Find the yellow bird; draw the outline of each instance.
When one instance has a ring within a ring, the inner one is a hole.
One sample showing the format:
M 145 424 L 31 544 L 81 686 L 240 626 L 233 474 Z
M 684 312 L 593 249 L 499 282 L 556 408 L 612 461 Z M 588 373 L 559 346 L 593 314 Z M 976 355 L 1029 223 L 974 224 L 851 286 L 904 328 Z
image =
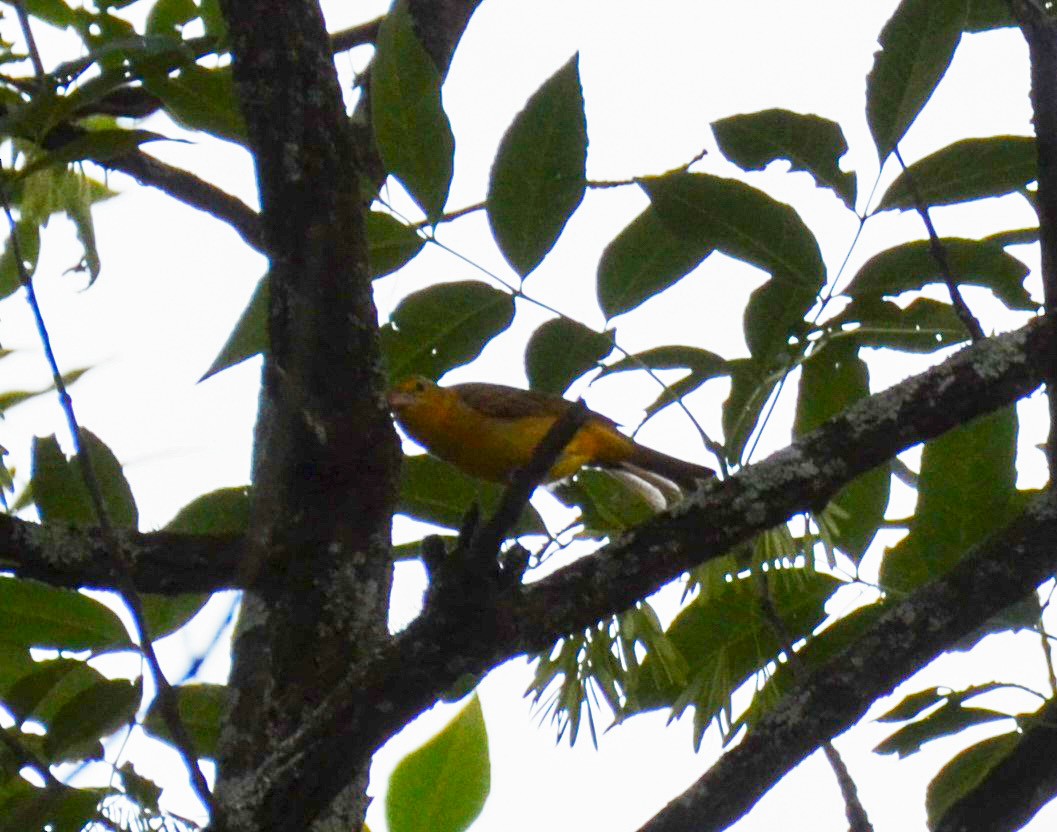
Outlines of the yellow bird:
M 397 384 L 388 394 L 388 403 L 397 421 L 409 436 L 433 454 L 472 476 L 503 483 L 531 460 L 534 450 L 556 420 L 574 404 L 560 396 L 489 383 L 465 383 L 443 388 L 425 377 L 413 376 Z M 614 422 L 590 410 L 586 421 L 570 441 L 544 480 L 550 482 L 566 478 L 585 466 L 622 470 L 639 475 L 643 472 L 661 477 L 685 489 L 693 489 L 699 481 L 714 477 L 715 471 L 644 447 L 622 433 Z

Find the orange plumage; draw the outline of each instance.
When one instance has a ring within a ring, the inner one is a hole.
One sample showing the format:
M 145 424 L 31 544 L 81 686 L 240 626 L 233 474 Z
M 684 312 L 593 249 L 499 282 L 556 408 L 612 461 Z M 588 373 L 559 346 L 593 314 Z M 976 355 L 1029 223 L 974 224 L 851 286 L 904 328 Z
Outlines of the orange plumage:
M 472 475 L 488 480 L 503 482 L 529 462 L 537 446 L 553 424 L 573 403 L 559 396 L 488 383 L 469 383 L 442 387 L 423 377 L 415 376 L 402 381 L 388 393 L 388 402 L 398 422 L 410 436 L 433 454 Z M 646 447 L 621 433 L 614 422 L 591 411 L 585 423 L 570 441 L 546 477 L 546 483 L 566 478 L 584 466 L 647 472 L 664 478 L 684 488 L 693 488 L 697 482 L 715 476 L 711 469 L 681 460 Z

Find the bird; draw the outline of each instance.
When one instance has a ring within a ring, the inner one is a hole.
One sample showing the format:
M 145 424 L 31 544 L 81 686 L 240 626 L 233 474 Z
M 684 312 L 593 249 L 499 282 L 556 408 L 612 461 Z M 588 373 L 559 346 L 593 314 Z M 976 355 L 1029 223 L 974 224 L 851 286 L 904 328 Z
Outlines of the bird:
M 443 387 L 423 376 L 412 376 L 396 384 L 387 394 L 389 408 L 404 431 L 427 451 L 472 476 L 495 482 L 508 482 L 513 474 L 529 463 L 536 448 L 551 427 L 574 403 L 558 395 L 491 383 L 472 382 Z M 684 490 L 693 490 L 699 482 L 716 476 L 712 469 L 673 457 L 639 444 L 621 432 L 613 420 L 589 410 L 586 419 L 544 478 L 544 484 L 564 480 L 585 466 L 628 472 L 635 475 L 658 476 Z

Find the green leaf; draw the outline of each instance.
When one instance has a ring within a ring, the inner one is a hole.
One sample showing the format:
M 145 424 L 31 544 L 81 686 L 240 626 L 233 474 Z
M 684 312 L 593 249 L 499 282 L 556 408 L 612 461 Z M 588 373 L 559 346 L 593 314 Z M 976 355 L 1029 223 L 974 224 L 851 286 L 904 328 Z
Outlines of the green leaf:
M 1000 720 L 1010 719 L 1011 715 L 987 709 L 962 707 L 959 703 L 947 703 L 936 711 L 899 729 L 876 746 L 873 752 L 881 754 L 896 754 L 901 758 L 917 753 L 925 743 L 950 736 L 973 726 Z
M 483 517 L 488 517 L 498 504 L 505 489 L 500 485 L 479 480 L 465 475 L 449 464 L 430 456 L 423 455 L 403 458 L 401 484 L 397 511 L 422 521 L 450 528 L 459 528 L 466 513 L 475 501 L 480 506 Z M 545 533 L 546 528 L 538 512 L 529 504 L 511 534 Z
M 754 113 L 737 115 L 713 122 L 712 128 L 721 152 L 731 162 L 748 171 L 761 170 L 777 159 L 789 160 L 791 170 L 809 172 L 818 186 L 832 189 L 850 210 L 855 210 L 856 174 L 842 172 L 839 167 L 839 159 L 847 153 L 848 147 L 840 124 L 818 116 L 801 114 L 782 109 L 770 109 Z
M 756 426 L 764 406 L 779 379 L 774 375 L 764 372 L 755 361 L 742 359 L 729 362 L 731 389 L 723 406 L 722 421 L 728 460 L 738 463 Z
M 1032 301 L 1023 284 L 1030 270 L 1019 260 L 1006 253 L 1000 245 L 983 241 L 957 238 L 942 238 L 940 242 L 953 277 L 959 285 L 973 285 L 988 288 L 1012 310 L 1036 311 L 1039 305 Z M 918 240 L 883 251 L 865 263 L 844 291 L 845 295 L 855 298 L 886 295 L 893 296 L 907 291 L 918 290 L 929 284 L 945 284 L 945 279 L 927 240 Z
M 739 181 L 703 174 L 677 173 L 640 181 L 666 226 L 680 236 L 697 241 L 704 246 L 711 246 L 736 259 L 742 260 L 813 293 L 823 284 L 825 271 L 817 241 L 795 210 L 764 193 Z
M 218 489 L 198 497 L 181 509 L 165 527 L 166 531 L 203 535 L 233 535 L 244 534 L 248 528 L 251 496 L 250 486 L 239 486 Z
M 78 526 L 98 526 L 100 522 L 84 481 L 83 469 L 77 456 L 67 461 L 54 436 L 35 439 L 33 445 L 33 469 L 31 483 L 35 502 L 43 523 L 63 522 Z M 81 427 L 81 445 L 89 457 L 108 519 L 114 526 L 135 528 L 138 522 L 138 511 L 130 488 L 117 459 L 109 448 L 91 432 Z
M 177 687 L 179 715 L 192 740 L 197 757 L 215 759 L 222 719 L 227 707 L 229 689 L 225 685 L 205 684 L 190 684 Z M 164 719 L 157 698 L 152 703 L 143 723 L 144 730 L 156 738 L 172 743 L 172 738 Z
M 816 239 L 794 209 L 739 181 L 702 174 L 677 173 L 641 181 L 662 221 L 675 233 L 755 266 L 771 274 L 773 279 L 757 290 L 746 312 L 747 338 L 753 356 L 764 363 L 782 345 L 787 334 L 798 327 L 803 314 L 812 304 L 825 279 L 825 269 Z
M 416 256 L 426 242 L 413 227 L 406 225 L 389 214 L 377 211 L 369 211 L 366 217 L 366 232 L 369 268 L 372 279 L 381 277 L 396 271 Z
M 816 352 L 803 363 L 794 424 L 794 435 L 803 436 L 860 400 L 869 396 L 869 374 L 866 364 L 858 355 L 858 345 L 844 341 L 832 342 Z M 890 487 L 890 465 L 883 465 L 853 480 L 840 491 L 824 510 L 829 520 L 827 526 L 835 531 L 833 542 L 856 563 L 860 561 L 882 521 L 888 504 Z
M 118 769 L 124 791 L 135 805 L 154 814 L 160 814 L 159 801 L 163 789 L 153 781 L 137 773 L 131 762 L 127 762 Z
M 924 445 L 920 472 L 918 505 L 907 536 L 886 552 L 880 568 L 879 581 L 885 588 L 902 593 L 910 591 L 951 568 L 971 547 L 1010 521 L 1015 493 L 1017 418 L 1015 408 L 1008 407 L 948 432 Z
M 928 786 L 926 797 L 926 807 L 929 829 L 936 829 L 944 815 L 952 806 L 979 786 L 990 771 L 1014 750 L 1023 737 L 1021 733 L 1014 731 L 986 739 L 958 753 L 944 766 Z
M 1018 25 L 1007 0 L 970 0 L 968 17 L 965 26 L 965 32 L 980 32 L 1000 28 L 1012 27 Z
M 72 651 L 89 650 L 97 653 L 106 650 L 131 646 L 123 625 L 112 611 L 97 601 L 71 590 L 55 588 L 30 580 L 0 577 L 0 619 L 6 623 L 0 631 L 0 641 L 10 644 Z
M 597 332 L 576 321 L 564 318 L 556 318 L 542 324 L 530 337 L 525 349 L 525 367 L 530 387 L 535 390 L 562 395 L 574 381 L 593 368 L 612 351 L 615 337 L 615 331 Z
M 27 646 L 9 643 L 0 638 L 0 700 L 4 699 L 5 693 L 13 683 L 33 670 L 37 663 L 34 662 Z
M 390 316 L 390 322 L 381 328 L 381 342 L 390 380 L 396 382 L 410 375 L 419 374 L 435 379 L 452 368 L 474 360 L 490 340 L 509 326 L 514 316 L 514 297 L 478 281 L 457 282 L 436 284 L 404 298 Z
M 811 324 L 804 319 L 814 304 L 817 295 L 816 291 L 805 290 L 787 281 L 772 278 L 752 292 L 744 313 L 744 329 L 746 341 L 754 359 L 762 366 L 772 366 L 776 363 L 785 366 L 790 362 L 793 342 L 802 340 Z
M 147 18 L 145 30 L 148 36 L 172 35 L 179 37 L 183 26 L 198 17 L 198 10 L 194 0 L 156 0 Z
M 44 388 L 33 391 L 9 391 L 0 393 L 0 414 L 16 406 L 35 397 L 52 393 L 55 389 L 54 383 Z M 79 368 L 62 375 L 64 386 L 68 388 L 83 376 L 91 368 Z
M 733 737 L 741 727 L 755 725 L 782 696 L 795 688 L 804 667 L 813 672 L 842 653 L 868 630 L 888 608 L 887 604 L 879 602 L 858 608 L 829 625 L 822 632 L 808 638 L 807 642 L 797 652 L 800 658 L 796 665 L 789 662 L 779 664 L 757 692 L 750 705 L 733 725 L 728 736 Z
M 453 173 L 454 137 L 441 102 L 441 77 L 432 60 L 416 36 L 412 20 L 404 2 L 398 2 L 385 16 L 375 41 L 375 54 L 371 65 L 370 96 L 372 119 L 377 147 L 386 170 L 400 180 L 429 218 L 433 219 L 440 214 L 446 201 Z
M 224 345 L 208 369 L 198 381 L 204 381 L 214 375 L 266 350 L 268 346 L 268 331 L 267 327 L 269 303 L 269 284 L 267 274 L 258 283 L 246 307 Z
M 758 580 L 752 576 L 723 583 L 712 593 L 698 597 L 675 618 L 667 630 L 668 639 L 685 661 L 688 672 L 687 683 L 667 680 L 652 672 L 653 657 L 647 655 L 641 664 L 637 711 L 669 705 L 676 716 L 691 703 L 696 709 L 695 722 L 705 725 L 729 707 L 730 698 L 738 687 L 775 658 L 783 646 L 760 606 Z M 788 574 L 778 571 L 768 573 L 771 601 L 790 638 L 796 640 L 812 632 L 825 618 L 824 603 L 843 584 L 827 574 L 789 569 Z
M 103 675 L 83 661 L 66 658 L 59 658 L 33 663 L 25 674 L 14 682 L 3 691 L 4 704 L 19 725 L 30 718 L 48 727 L 64 705 L 81 692 L 106 680 Z
M 488 218 L 495 238 L 507 261 L 518 274 L 524 276 L 535 269 L 554 245 L 572 214 L 582 201 L 586 187 L 587 132 L 583 98 L 578 67 L 578 54 L 574 56 L 534 93 L 503 136 L 491 171 L 487 199 Z
M 19 776 L 10 780 L 0 788 L 0 818 L 5 819 L 5 830 L 47 830 L 51 832 L 82 832 L 97 816 L 96 807 L 111 792 L 107 789 L 76 789 L 64 786 L 57 790 L 34 787 Z
M 456 717 L 435 737 L 399 762 L 391 775 L 386 798 L 386 821 L 390 832 L 461 832 L 469 827 L 481 812 L 490 790 L 490 763 L 487 732 L 480 704 L 476 694 Z
M 879 722 L 898 722 L 913 719 L 924 711 L 947 700 L 947 694 L 942 692 L 937 686 L 907 695 L 901 702 L 881 716 L 875 719 Z
M 599 378 L 621 372 L 649 369 L 656 370 L 688 369 L 697 374 L 704 375 L 710 378 L 726 375 L 728 361 L 717 354 L 707 350 L 683 345 L 665 345 L 625 357 L 603 368 Z
M 571 481 L 560 483 L 554 487 L 554 496 L 567 505 L 580 507 L 585 536 L 595 538 L 614 537 L 644 522 L 656 514 L 656 509 L 645 495 L 615 473 L 603 470 L 583 469 Z
M 140 686 L 121 679 L 106 679 L 80 692 L 63 705 L 54 716 L 44 742 L 44 748 L 50 760 L 86 759 L 84 749 L 97 745 L 100 739 L 133 722 L 141 697 Z
M 61 29 L 76 25 L 78 18 L 77 13 L 61 0 L 25 0 L 24 5 L 27 11 L 33 16 Z
M 861 347 L 885 348 L 913 352 L 931 352 L 967 340 L 970 336 L 951 304 L 925 298 L 918 298 L 905 308 L 876 297 L 855 299 L 834 322 L 835 327 L 852 321 L 858 325 L 856 329 L 841 331 L 839 338 L 849 338 Z
M 144 73 L 144 84 L 149 92 L 161 99 L 167 112 L 176 123 L 192 131 L 203 131 L 224 140 L 242 144 L 247 141 L 246 128 L 235 91 L 230 65 L 212 69 L 189 63 L 181 67 L 176 75 L 170 76 L 159 73 Z
M 16 224 L 16 230 L 19 252 L 22 259 L 27 278 L 32 278 L 36 268 L 40 247 L 39 227 L 36 222 L 30 222 L 20 219 Z M 0 259 L 0 299 L 6 298 L 22 286 L 22 281 L 15 252 L 15 248 L 9 235 Z
M 195 593 L 186 593 L 177 595 L 141 594 L 141 601 L 149 635 L 154 642 L 175 632 L 188 623 L 204 607 L 211 595 Z
M 103 162 L 125 155 L 135 150 L 144 143 L 156 141 L 178 141 L 150 131 L 135 129 L 124 129 L 115 128 L 88 131 L 55 149 L 39 156 L 34 161 L 19 171 L 20 176 L 28 176 L 49 167 L 87 160 Z
M 597 290 L 598 302 L 607 319 L 628 312 L 673 285 L 699 265 L 712 252 L 711 248 L 675 234 L 661 220 L 652 206 L 644 211 L 618 234 L 605 248 L 599 262 L 597 274 Z
M 915 193 L 925 206 L 945 205 L 983 198 L 1001 196 L 1020 191 L 1037 178 L 1037 161 L 1034 137 L 1005 135 L 960 140 L 910 165 L 891 184 L 879 203 L 876 212 L 892 209 L 908 209 L 916 207 Z
M 968 0 L 903 0 L 880 33 L 881 51 L 875 54 L 874 66 L 867 77 L 867 119 L 881 162 L 885 160 L 900 141 L 934 91 L 949 66 L 967 20 Z

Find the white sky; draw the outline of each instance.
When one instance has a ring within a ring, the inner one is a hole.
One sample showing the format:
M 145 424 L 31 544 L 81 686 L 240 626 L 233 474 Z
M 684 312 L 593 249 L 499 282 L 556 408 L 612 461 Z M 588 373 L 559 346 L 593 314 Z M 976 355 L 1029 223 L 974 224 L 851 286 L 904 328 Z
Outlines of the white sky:
M 486 0 L 470 24 L 445 87 L 445 102 L 457 139 L 457 162 L 449 209 L 480 201 L 498 140 L 526 97 L 579 49 L 590 135 L 589 178 L 616 179 L 669 170 L 708 147 L 701 171 L 738 176 L 717 152 L 708 125 L 720 117 L 777 106 L 840 121 L 851 146 L 844 167 L 859 172 L 860 210 L 878 171 L 864 116 L 864 88 L 878 34 L 896 2 L 632 2 L 621 0 L 517 4 Z M 49 230 L 37 277 L 38 290 L 63 369 L 90 364 L 96 368 L 72 389 L 80 421 L 103 438 L 125 463 L 145 529 L 158 528 L 193 497 L 218 487 L 246 483 L 248 475 L 259 363 L 255 360 L 196 385 L 234 324 L 264 268 L 264 261 L 218 222 L 115 175 L 110 184 L 126 193 L 95 212 L 104 273 L 88 292 L 79 276 L 62 275 L 78 258 L 71 227 L 56 218 Z M 492 746 L 492 794 L 474 830 L 585 829 L 634 830 L 702 773 L 720 752 L 714 730 L 694 755 L 689 718 L 666 728 L 664 713 L 638 717 L 602 736 L 596 752 L 585 730 L 576 748 L 555 744 L 551 728 L 538 727 L 522 694 L 532 676 L 520 658 L 490 675 L 480 688 Z M 1017 34 L 1007 31 L 964 38 L 949 75 L 901 147 L 908 162 L 962 137 L 1030 132 L 1026 51 Z M 763 274 L 717 255 L 677 287 L 616 321 L 620 344 L 631 352 L 664 343 L 692 343 L 734 358 L 744 354 L 741 309 Z M 593 276 L 603 246 L 647 204 L 643 193 L 630 187 L 590 193 L 553 252 L 525 284 L 527 293 L 596 328 L 604 323 L 595 303 Z M 867 722 L 837 741 L 877 830 L 924 828 L 924 785 L 959 748 L 1009 725 L 977 728 L 901 761 L 869 752 L 893 727 Z M 834 779 L 817 754 L 779 785 L 734 830 L 837 831 L 847 827 Z M 935 684 L 959 686 L 996 679 L 1015 680 L 1045 690 L 1045 675 L 1036 638 L 1003 636 L 990 638 L 970 655 L 943 659 L 870 712 L 876 717 L 906 693 Z M 831 275 L 844 257 L 857 225 L 831 193 L 816 189 L 807 174 L 785 175 L 782 163 L 745 179 L 797 207 L 818 238 Z M 157 143 L 147 149 L 254 202 L 249 156 L 236 147 L 199 138 L 193 145 Z M 0 307 L 0 344 L 27 352 L 4 360 L 4 389 L 47 384 L 47 376 L 20 292 Z M 1032 215 L 1018 198 L 934 210 L 940 234 L 969 236 L 1031 225 Z M 475 364 L 449 377 L 523 383 L 520 354 L 526 336 L 547 316 L 520 302 L 518 321 Z M 438 280 L 485 279 L 483 274 L 429 247 L 408 269 L 377 282 L 377 301 L 383 315 L 408 293 Z M 30 435 L 65 434 L 59 409 L 51 398 L 13 410 L 0 427 L 0 439 L 25 477 Z M 434 733 L 456 710 L 438 705 L 379 752 L 373 771 L 371 828 L 383 830 L 383 782 L 397 761 Z M 622 373 L 587 390 L 589 405 L 632 425 L 657 391 L 651 382 Z M 512 278 L 478 213 L 438 232 L 441 240 L 505 279 Z M 179 813 L 195 812 L 174 757 L 150 742 L 135 740 L 127 750 L 140 771 L 172 786 L 166 801 Z M 871 219 L 846 274 L 887 245 L 924 236 L 918 219 L 909 214 Z M 684 457 L 708 461 L 686 424 L 673 411 L 649 423 L 639 439 Z M 1042 407 L 1039 397 L 1022 407 L 1022 487 L 1042 483 Z M 162 644 L 170 676 L 179 676 L 216 630 L 216 616 Z M 879 390 L 935 361 L 935 356 L 871 360 L 873 388 Z M 717 380 L 687 400 L 694 413 L 717 437 L 726 383 Z M 989 331 L 1012 329 L 1024 320 L 997 307 L 987 292 L 967 291 L 967 297 Z M 412 616 L 422 581 L 416 566 L 400 566 L 396 621 Z M 332 30 L 381 13 L 384 4 L 328 2 Z M 791 408 L 780 408 L 757 452 L 757 458 L 787 443 Z M 61 40 L 40 32 L 46 63 L 67 59 Z M 222 652 L 209 660 L 199 678 L 222 682 L 227 664 Z M 346 79 L 370 52 L 361 50 L 337 61 Z M 907 490 L 896 487 L 892 515 L 911 511 Z M 1052 829 L 1057 811 L 1050 808 L 1027 828 Z M 170 135 L 178 132 L 161 116 L 145 126 Z M 1035 708 L 1026 697 L 1002 702 L 1006 708 Z M 419 532 L 400 522 L 397 539 L 413 539 Z M 670 612 L 678 587 L 659 603 Z

